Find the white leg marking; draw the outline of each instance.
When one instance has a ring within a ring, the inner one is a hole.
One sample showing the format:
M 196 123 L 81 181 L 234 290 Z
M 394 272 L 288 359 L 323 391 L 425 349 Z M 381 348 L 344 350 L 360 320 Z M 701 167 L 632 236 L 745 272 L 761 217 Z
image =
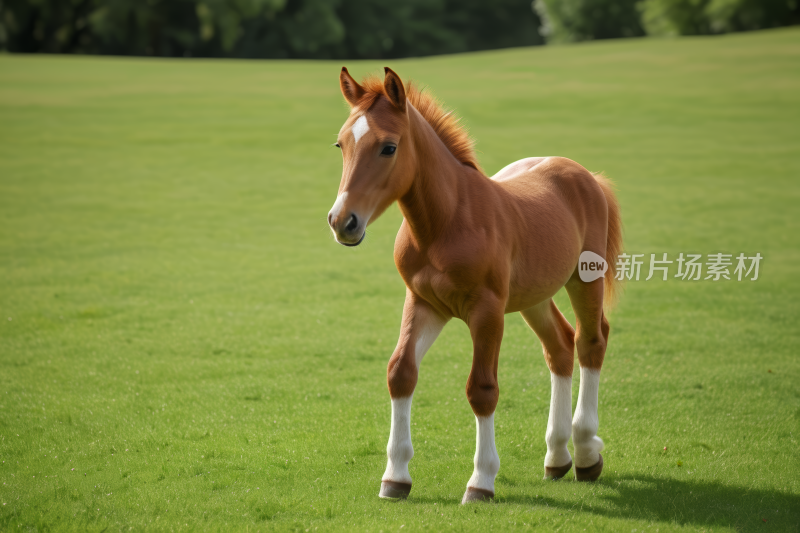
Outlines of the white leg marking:
M 369 131 L 369 125 L 366 117 L 367 116 L 363 115 L 358 118 L 351 128 L 356 144 L 360 139 L 365 134 Z
M 581 367 L 580 372 L 580 385 L 578 402 L 572 424 L 573 443 L 575 454 L 575 466 L 583 468 L 593 466 L 599 461 L 599 454 L 604 448 L 603 441 L 596 435 L 599 426 L 598 409 L 598 399 L 600 371 Z
M 387 466 L 382 479 L 397 482 L 412 483 L 408 467 L 410 461 L 413 457 L 413 449 L 410 428 L 410 413 L 413 395 L 405 398 L 391 398 L 392 412 L 390 435 L 387 447 Z M 434 316 L 424 326 L 420 332 L 414 347 L 415 351 L 415 361 L 418 369 L 425 355 L 442 330 L 446 322 Z
M 388 463 L 382 479 L 391 481 L 408 483 L 412 482 L 408 468 L 409 463 L 413 456 L 413 449 L 410 431 L 410 413 L 413 395 L 405 398 L 392 399 L 392 414 L 390 435 L 387 449 Z
M 495 446 L 494 423 L 494 414 L 487 417 L 476 417 L 477 434 L 476 441 L 476 452 L 474 458 L 474 471 L 466 487 L 478 488 L 494 492 L 494 482 L 500 466 L 500 460 Z
M 572 396 L 571 392 L 572 378 L 560 376 L 551 373 L 551 399 L 550 410 L 546 435 L 547 451 L 544 463 L 546 467 L 563 467 L 572 460 L 567 447 L 570 436 L 570 431 Z
M 415 360 L 418 370 L 425 355 L 442 330 L 446 322 L 441 320 L 437 317 L 432 317 L 424 326 L 420 332 L 415 345 Z

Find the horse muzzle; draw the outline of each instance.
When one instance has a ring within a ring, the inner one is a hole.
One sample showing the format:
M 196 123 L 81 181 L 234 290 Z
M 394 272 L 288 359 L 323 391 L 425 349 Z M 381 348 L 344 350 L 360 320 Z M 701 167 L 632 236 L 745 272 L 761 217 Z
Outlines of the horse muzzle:
M 363 240 L 365 236 L 366 224 L 366 220 L 359 216 L 354 212 L 342 209 L 343 194 L 337 201 L 329 213 L 327 219 L 333 233 L 338 243 L 346 246 L 353 247 L 359 245 Z

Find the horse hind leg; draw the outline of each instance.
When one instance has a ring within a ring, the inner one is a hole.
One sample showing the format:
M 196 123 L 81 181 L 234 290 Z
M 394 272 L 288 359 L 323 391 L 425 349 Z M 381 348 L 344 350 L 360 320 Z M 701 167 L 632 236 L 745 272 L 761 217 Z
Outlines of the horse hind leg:
M 574 277 L 566 286 L 576 317 L 577 330 L 575 339 L 580 367 L 580 380 L 579 397 L 572 424 L 572 435 L 575 452 L 576 479 L 580 481 L 595 481 L 600 475 L 603 468 L 603 459 L 600 453 L 604 446 L 603 441 L 596 435 L 599 427 L 598 403 L 600 372 L 605 355 L 609 332 L 609 324 L 603 312 L 603 279 L 598 279 L 588 284 Z
M 546 437 L 547 451 L 544 462 L 545 470 L 545 479 L 558 479 L 566 475 L 572 467 L 572 460 L 567 446 L 570 438 L 570 426 L 572 415 L 572 376 L 574 361 L 574 330 L 551 299 L 521 312 L 522 316 L 541 341 L 546 362 L 551 372 L 551 400 Z

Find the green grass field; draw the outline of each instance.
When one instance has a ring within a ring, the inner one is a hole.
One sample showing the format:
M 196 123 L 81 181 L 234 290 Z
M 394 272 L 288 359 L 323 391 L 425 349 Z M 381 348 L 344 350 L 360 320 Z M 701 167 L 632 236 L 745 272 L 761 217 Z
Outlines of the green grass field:
M 501 467 L 495 504 L 459 506 L 472 466 L 476 427 L 463 390 L 471 363 L 471 343 L 464 323 L 450 323 L 423 362 L 413 410 L 413 496 L 403 503 L 378 500 L 391 412 L 384 372 L 398 333 L 405 288 L 393 265 L 392 246 L 401 215 L 395 206 L 372 226 L 365 244 L 353 250 L 335 244 L 325 221 L 340 180 L 341 157 L 331 144 L 348 113 L 338 88 L 339 62 L 162 60 L 0 55 L 0 531 L 163 531 L 498 530 L 535 528 L 564 531 L 798 531 L 800 527 L 800 376 L 797 298 L 800 294 L 800 29 L 720 37 L 617 41 L 396 61 L 389 66 L 429 87 L 470 125 L 487 173 L 528 155 L 563 155 L 615 180 L 623 210 L 627 251 L 643 253 L 762 253 L 759 281 L 631 281 L 611 318 L 612 332 L 600 390 L 600 435 L 606 442 L 604 474 L 595 484 L 542 481 L 550 378 L 537 340 L 518 315 L 508 315 L 499 369 L 501 394 L 496 420 Z M 379 62 L 347 62 L 356 77 L 379 70 Z M 560 292 L 556 301 L 572 321 L 567 298 Z

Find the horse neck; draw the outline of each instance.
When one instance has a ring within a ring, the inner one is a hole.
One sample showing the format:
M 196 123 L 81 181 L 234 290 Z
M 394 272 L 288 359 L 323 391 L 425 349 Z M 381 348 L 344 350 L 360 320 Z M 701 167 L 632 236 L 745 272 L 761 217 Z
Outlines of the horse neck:
M 421 245 L 430 244 L 456 217 L 461 189 L 464 185 L 465 174 L 469 174 L 468 169 L 456 159 L 444 144 L 430 125 L 414 107 L 409 104 L 410 133 L 416 154 L 416 161 L 413 180 L 408 192 L 399 199 L 398 203 L 401 211 L 414 236 Z

